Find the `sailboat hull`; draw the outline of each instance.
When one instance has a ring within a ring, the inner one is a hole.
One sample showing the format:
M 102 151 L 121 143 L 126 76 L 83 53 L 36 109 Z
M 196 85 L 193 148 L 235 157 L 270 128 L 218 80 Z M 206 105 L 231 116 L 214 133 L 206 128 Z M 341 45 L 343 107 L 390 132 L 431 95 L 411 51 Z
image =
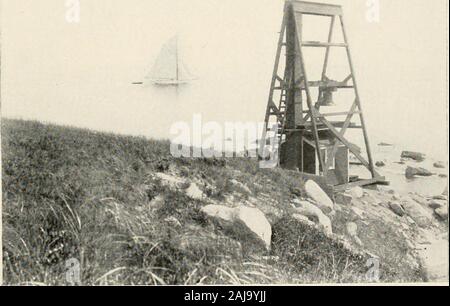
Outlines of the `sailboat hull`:
M 156 85 L 167 86 L 176 86 L 186 84 L 190 82 L 187 80 L 153 80 L 152 83 Z

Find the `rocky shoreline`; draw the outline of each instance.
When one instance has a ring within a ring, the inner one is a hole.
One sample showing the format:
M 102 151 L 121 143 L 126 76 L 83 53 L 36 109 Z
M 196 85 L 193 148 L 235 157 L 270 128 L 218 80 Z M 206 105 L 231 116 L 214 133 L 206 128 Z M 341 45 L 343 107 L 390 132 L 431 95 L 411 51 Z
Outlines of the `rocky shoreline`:
M 272 231 L 271 226 L 279 220 L 285 211 L 298 222 L 321 231 L 331 239 L 341 242 L 346 248 L 358 254 L 366 254 L 378 258 L 369 247 L 374 244 L 368 238 L 374 235 L 382 242 L 389 233 L 382 234 L 368 231 L 383 231 L 383 226 L 392 226 L 397 231 L 398 239 L 407 246 L 404 253 L 403 264 L 419 267 L 424 271 L 423 279 L 433 282 L 448 280 L 448 255 L 443 245 L 448 245 L 448 194 L 441 194 L 430 197 L 414 193 L 407 195 L 400 195 L 395 190 L 382 186 L 371 186 L 367 188 L 355 187 L 344 192 L 335 194 L 335 202 L 313 181 L 306 181 L 304 185 L 304 194 L 290 200 L 289 207 L 269 207 L 263 204 L 268 200 L 254 195 L 245 184 L 234 180 L 233 185 L 249 193 L 249 200 L 237 203 L 231 196 L 225 202 L 208 199 L 198 186 L 205 183 L 199 181 L 190 183 L 186 191 L 189 196 L 211 202 L 200 210 L 210 219 L 224 228 L 243 245 L 250 244 L 259 245 L 262 252 L 270 251 Z M 165 174 L 156 174 L 170 185 L 177 181 L 175 177 L 170 178 Z M 381 227 L 373 229 L 369 226 L 371 222 L 381 222 Z M 190 190 L 197 190 L 193 195 Z

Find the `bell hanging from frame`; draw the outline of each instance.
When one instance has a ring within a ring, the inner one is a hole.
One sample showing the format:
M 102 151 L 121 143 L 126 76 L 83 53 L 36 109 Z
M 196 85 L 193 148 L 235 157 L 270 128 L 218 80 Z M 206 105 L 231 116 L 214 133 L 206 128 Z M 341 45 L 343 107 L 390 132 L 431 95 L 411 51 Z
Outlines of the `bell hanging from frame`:
M 333 91 L 329 90 L 325 90 L 323 93 L 319 102 L 319 105 L 322 106 L 326 107 L 329 106 L 335 106 L 335 104 L 333 101 Z

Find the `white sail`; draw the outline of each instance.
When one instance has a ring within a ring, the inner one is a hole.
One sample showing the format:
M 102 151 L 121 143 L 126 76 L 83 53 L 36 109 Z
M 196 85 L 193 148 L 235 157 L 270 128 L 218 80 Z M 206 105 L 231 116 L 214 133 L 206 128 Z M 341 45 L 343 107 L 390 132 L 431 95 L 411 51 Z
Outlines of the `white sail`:
M 179 55 L 178 60 L 178 79 L 182 81 L 188 81 L 195 80 L 196 78 L 190 71 L 182 60 L 181 59 Z
M 149 73 L 146 78 L 153 82 L 157 84 L 178 84 L 187 82 L 195 79 L 181 59 L 178 46 L 178 37 L 173 37 L 163 46 L 159 54 L 153 67 Z

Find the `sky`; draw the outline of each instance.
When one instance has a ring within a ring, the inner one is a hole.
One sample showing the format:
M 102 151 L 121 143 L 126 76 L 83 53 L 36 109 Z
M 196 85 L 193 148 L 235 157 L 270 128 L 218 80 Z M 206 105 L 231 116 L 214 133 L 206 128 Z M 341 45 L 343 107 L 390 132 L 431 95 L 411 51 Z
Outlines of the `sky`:
M 80 0 L 80 23 L 68 23 L 66 19 L 66 0 L 3 0 L 1 13 L 2 91 L 2 117 L 32 119 L 119 133 L 167 139 L 172 123 L 179 121 L 192 121 L 193 114 L 200 113 L 205 121 L 227 122 L 232 121 L 263 121 L 283 10 L 283 0 Z M 367 16 L 369 0 L 337 0 L 325 2 L 343 5 L 347 30 L 368 130 L 373 142 L 383 141 L 401 144 L 405 149 L 418 150 L 438 156 L 447 156 L 447 33 L 447 0 L 379 0 L 379 22 L 369 22 Z M 149 71 L 162 45 L 178 32 L 182 44 L 185 63 L 200 80 L 176 93 L 167 90 L 130 85 L 135 81 L 140 81 Z M 320 32 L 313 23 L 311 37 Z

